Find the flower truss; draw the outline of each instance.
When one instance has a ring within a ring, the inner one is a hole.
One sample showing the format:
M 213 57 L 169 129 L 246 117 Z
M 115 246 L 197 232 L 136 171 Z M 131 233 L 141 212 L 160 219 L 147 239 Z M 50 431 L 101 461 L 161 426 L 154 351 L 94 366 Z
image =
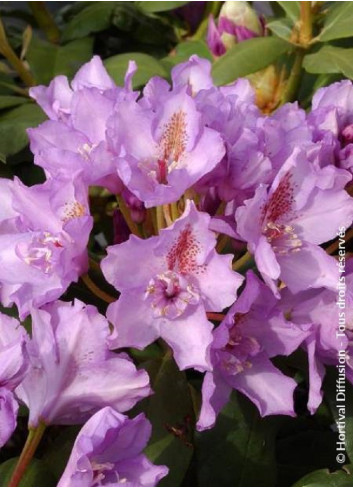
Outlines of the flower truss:
M 295 392 L 298 381 L 275 360 L 301 350 L 308 359 L 308 410 L 314 414 L 322 400 L 321 388 L 326 366 L 333 365 L 343 344 L 347 357 L 348 380 L 352 382 L 353 297 L 347 296 L 347 328 L 338 340 L 334 330 L 338 282 L 352 289 L 353 263 L 335 256 L 338 229 L 343 235 L 353 222 L 352 174 L 353 164 L 353 87 L 350 81 L 341 81 L 316 92 L 311 112 L 305 113 L 296 103 L 284 105 L 270 115 L 263 114 L 255 104 L 255 93 L 245 78 L 223 87 L 213 85 L 209 61 L 194 56 L 172 70 L 171 83 L 154 76 L 140 93 L 132 90 L 135 63 L 129 63 L 124 86 L 118 87 L 107 73 L 100 58 L 96 56 L 69 81 L 60 75 L 47 86 L 32 87 L 30 94 L 48 115 L 48 121 L 28 131 L 35 163 L 45 171 L 46 181 L 28 188 L 19 180 L 1 179 L 2 205 L 0 211 L 0 297 L 3 308 L 16 307 L 27 328 L 2 313 L 0 317 L 0 428 L 0 445 L 7 443 L 15 429 L 19 406 L 28 411 L 29 441 L 12 476 L 12 485 L 18 484 L 24 472 L 29 448 L 33 451 L 48 425 L 82 425 L 58 485 L 63 487 L 96 486 L 153 486 L 169 473 L 166 466 L 142 453 L 151 437 L 151 426 L 141 409 L 156 394 L 150 371 L 142 360 L 155 348 L 188 376 L 199 379 L 200 407 L 195 409 L 196 430 L 210 430 L 235 389 L 255 403 L 261 416 L 277 414 L 296 416 Z M 228 16 L 210 23 L 208 38 L 216 54 L 222 54 L 231 35 L 243 39 L 261 35 L 264 26 L 256 17 L 246 28 Z M 100 187 L 109 203 L 110 236 L 102 240 L 95 233 L 91 199 Z M 75 294 L 79 278 L 100 301 L 98 308 L 85 296 Z

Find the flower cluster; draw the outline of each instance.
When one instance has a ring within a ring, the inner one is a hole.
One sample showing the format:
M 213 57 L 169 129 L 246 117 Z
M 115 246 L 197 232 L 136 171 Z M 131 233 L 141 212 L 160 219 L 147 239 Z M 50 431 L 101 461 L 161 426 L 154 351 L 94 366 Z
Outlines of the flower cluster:
M 172 69 L 171 84 L 155 76 L 140 93 L 132 90 L 132 78 L 137 66 L 130 62 L 123 87 L 116 86 L 97 56 L 81 68 L 70 84 L 64 76 L 58 76 L 47 86 L 32 88 L 30 93 L 50 119 L 28 132 L 35 163 L 45 170 L 46 182 L 28 188 L 19 181 L 0 180 L 3 201 L 0 213 L 0 299 L 3 306 L 17 305 L 20 321 L 30 315 L 32 322 L 28 335 L 16 319 L 0 316 L 0 426 L 0 443 L 5 445 L 15 428 L 18 402 L 28 407 L 30 430 L 38 430 L 41 426 L 83 424 L 58 486 L 154 486 L 169 470 L 152 464 L 142 452 L 151 434 L 151 426 L 142 413 L 130 420 L 125 414 L 139 401 L 153 394 L 147 372 L 137 367 L 129 356 L 131 347 L 142 350 L 156 341 L 173 356 L 179 370 L 194 369 L 203 374 L 202 404 L 197 423 L 199 431 L 213 427 L 233 388 L 252 399 L 262 416 L 277 414 L 295 416 L 294 390 L 297 382 L 272 361 L 277 356 L 288 356 L 300 347 L 307 353 L 309 366 L 309 410 L 313 414 L 322 400 L 321 386 L 326 365 L 335 364 L 338 350 L 346 349 L 348 380 L 353 381 L 352 347 L 353 327 L 353 297 L 347 294 L 347 330 L 337 340 L 337 283 L 352 291 L 352 262 L 334 259 L 325 245 L 351 226 L 353 219 L 353 200 L 350 194 L 353 164 L 353 85 L 347 80 L 318 90 L 308 115 L 296 103 L 284 105 L 269 116 L 262 113 L 255 103 L 255 93 L 245 78 L 223 87 L 214 86 L 209 61 L 194 56 Z M 113 203 L 114 244 L 102 249 L 101 272 L 118 293 L 103 315 L 96 307 L 76 299 L 72 304 L 62 295 L 89 270 L 88 244 L 93 224 L 89 200 L 92 187 L 102 186 Z M 237 37 L 260 34 L 261 22 L 255 18 L 253 32 L 236 27 Z M 230 24 L 221 20 L 218 28 L 229 34 Z

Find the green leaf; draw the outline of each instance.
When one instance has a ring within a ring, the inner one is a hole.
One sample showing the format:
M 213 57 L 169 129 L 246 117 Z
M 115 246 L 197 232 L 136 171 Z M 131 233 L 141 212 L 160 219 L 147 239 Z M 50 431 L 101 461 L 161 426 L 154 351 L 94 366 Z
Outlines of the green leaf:
M 113 12 L 118 2 L 99 1 L 97 2 L 92 2 L 86 7 L 72 17 L 63 32 L 62 39 L 65 42 L 70 40 L 83 38 L 95 32 L 98 32 L 107 29 L 110 25 Z
M 329 11 L 325 19 L 323 27 L 316 39 L 322 42 L 349 37 L 353 36 L 353 2 L 349 1 L 343 2 L 336 2 L 336 4 L 330 7 Z
M 226 84 L 236 80 L 238 78 L 253 73 L 266 67 L 271 64 L 291 47 L 288 43 L 276 37 L 263 37 L 250 39 L 238 44 L 233 47 L 223 56 L 216 61 L 213 66 L 213 74 L 214 82 L 218 85 Z
M 152 13 L 161 12 L 172 10 L 185 5 L 189 3 L 188 1 L 138 1 L 137 0 L 136 5 L 146 12 Z
M 49 471 L 47 466 L 40 460 L 32 459 L 18 487 L 56 487 L 57 482 L 51 472 Z M 18 458 L 12 458 L 0 465 L 0 487 L 7 487 L 11 476 L 18 460 Z
M 140 403 L 140 407 L 152 424 L 152 436 L 145 452 L 149 459 L 156 464 L 166 464 L 169 468 L 169 475 L 161 481 L 161 486 L 180 486 L 191 460 L 193 454 L 192 439 L 192 428 L 194 424 L 194 411 L 189 387 L 184 372 L 179 371 L 171 355 L 167 353 L 162 359 L 149 361 L 142 365 L 149 373 L 154 394 Z
M 157 75 L 165 78 L 168 74 L 164 67 L 158 60 L 153 57 L 143 53 L 125 53 L 108 58 L 104 62 L 105 66 L 108 72 L 118 85 L 123 85 L 125 75 L 128 65 L 129 60 L 133 60 L 136 62 L 138 69 L 133 78 L 133 84 L 134 88 L 142 86 L 153 76 Z
M 268 23 L 266 25 L 274 34 L 280 38 L 290 42 L 290 38 L 292 33 L 293 25 L 290 19 L 284 18 L 282 19 L 278 19 Z
M 71 78 L 81 66 L 84 63 L 89 61 L 92 57 L 93 39 L 89 38 L 80 39 L 69 43 L 64 46 L 60 47 L 38 38 L 33 38 L 30 45 L 27 55 L 27 59 L 29 63 L 32 72 L 35 78 L 38 83 L 47 84 L 51 81 L 53 77 L 60 74 L 65 75 Z
M 208 59 L 212 62 L 212 56 L 207 45 L 204 41 L 198 40 L 196 41 L 186 41 L 181 43 L 176 46 L 175 50 L 175 54 L 164 57 L 161 61 L 169 70 L 177 64 L 187 61 L 192 55 L 198 55 L 199 57 Z
M 285 12 L 288 18 L 289 18 L 295 23 L 298 19 L 300 15 L 300 2 L 298 1 L 278 1 L 277 3 L 280 5 Z
M 303 63 L 303 66 L 307 72 L 311 73 L 320 74 L 341 73 L 348 78 L 353 79 L 353 48 L 342 48 L 331 46 L 323 46 L 320 50 L 315 53 L 305 56 Z
M 275 446 L 275 437 L 281 417 L 273 417 L 261 418 L 255 406 L 243 396 L 237 393 L 233 393 L 232 398 L 219 416 L 215 427 L 211 430 L 197 434 L 196 455 L 198 460 L 199 486 L 220 487 L 268 486 L 272 487 L 276 481 Z
M 47 118 L 40 107 L 32 103 L 28 103 L 8 111 L 4 115 L 0 116 L 0 153 L 6 156 L 15 154 L 25 147 L 28 143 L 28 138 L 26 133 L 26 129 L 37 126 Z
M 333 472 L 329 472 L 329 470 L 325 469 L 315 471 L 305 476 L 293 485 L 295 487 L 352 487 L 353 483 L 353 474 L 352 476 L 353 466 L 349 465 L 340 470 Z
M 29 98 L 25 97 L 6 95 L 0 95 L 0 110 L 18 106 L 32 101 Z

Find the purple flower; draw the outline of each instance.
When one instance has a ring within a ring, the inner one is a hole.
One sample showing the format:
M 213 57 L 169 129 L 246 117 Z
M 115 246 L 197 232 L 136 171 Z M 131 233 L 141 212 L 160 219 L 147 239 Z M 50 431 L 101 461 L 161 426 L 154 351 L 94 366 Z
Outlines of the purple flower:
M 192 367 L 202 371 L 210 367 L 209 349 L 212 338 L 212 324 L 207 320 L 206 311 L 221 311 L 232 304 L 236 298 L 236 292 L 242 281 L 242 277 L 231 270 L 231 255 L 218 255 L 215 250 L 215 235 L 208 229 L 210 218 L 207 214 L 198 212 L 192 202 L 188 201 L 184 215 L 170 227 L 161 231 L 159 236 L 143 240 L 132 235 L 124 244 L 108 247 L 108 256 L 102 260 L 102 269 L 106 279 L 122 293 L 119 300 L 108 307 L 107 317 L 115 325 L 117 335 L 111 346 L 116 348 L 130 346 L 142 349 L 159 337 L 163 338 L 173 349 L 176 361 L 181 369 Z
M 294 380 L 284 375 L 271 363 L 270 358 L 279 355 L 288 355 L 294 351 L 307 335 L 306 327 L 300 328 L 285 320 L 284 316 L 277 306 L 277 302 L 270 290 L 251 271 L 247 273 L 246 287 L 239 298 L 229 311 L 220 326 L 214 331 L 211 352 L 213 371 L 206 373 L 202 389 L 202 406 L 200 415 L 197 425 L 198 430 L 205 430 L 214 426 L 218 414 L 224 406 L 228 402 L 232 389 L 238 390 L 251 399 L 260 411 L 261 416 L 276 414 L 294 415 L 293 398 L 293 392 L 296 386 Z
M 30 93 L 51 119 L 45 122 L 35 129 L 28 130 L 31 145 L 31 149 L 35 156 L 35 163 L 43 168 L 48 176 L 56 177 L 62 173 L 69 175 L 74 171 L 80 171 L 87 184 L 104 185 L 116 192 L 121 191 L 121 182 L 117 176 L 113 159 L 106 147 L 105 135 L 107 122 L 119 100 L 127 98 L 135 99 L 137 95 L 131 91 L 131 77 L 136 70 L 135 63 L 130 63 L 125 80 L 125 88 L 117 87 L 106 71 L 100 58 L 96 56 L 80 69 L 73 80 L 70 87 L 66 78 L 62 76 L 56 77 L 48 87 L 41 86 L 30 89 Z
M 346 377 L 353 385 L 353 275 L 352 271 L 346 275 L 342 275 L 337 283 L 338 291 L 332 291 L 324 289 L 301 292 L 297 294 L 291 294 L 287 289 L 283 294 L 283 299 L 281 307 L 288 317 L 295 323 L 299 325 L 306 323 L 311 323 L 311 332 L 302 344 L 307 351 L 309 366 L 309 388 L 308 409 L 313 414 L 322 402 L 322 383 L 325 373 L 325 365 L 332 365 L 336 366 L 339 362 L 339 352 L 345 352 L 345 368 Z
M 0 180 L 1 189 L 6 189 L 4 193 L 4 205 L 0 217 L 0 227 L 2 231 L 0 237 L 0 300 L 6 306 L 17 305 L 21 319 L 28 315 L 31 306 L 37 307 L 56 299 L 65 291 L 72 281 L 76 281 L 80 274 L 84 273 L 87 267 L 87 252 L 86 247 L 92 225 L 92 219 L 89 213 L 87 193 L 78 175 L 72 175 L 71 180 L 55 179 L 42 184 L 26 188 L 20 181 Z
M 331 162 L 342 168 L 353 172 L 353 88 L 351 80 L 344 80 L 319 89 L 313 97 L 312 106 L 312 110 L 308 117 L 308 120 L 313 130 L 314 141 L 321 144 L 324 148 L 326 161 L 331 159 Z
M 153 86 L 148 86 L 147 99 L 143 103 L 130 100 L 122 101 L 108 124 L 107 137 L 110 149 L 116 156 L 116 163 L 120 177 L 129 190 L 137 196 L 148 208 L 176 201 L 181 197 L 186 190 L 217 165 L 224 153 L 224 146 L 220 134 L 206 126 L 201 113 L 197 109 L 195 101 L 189 93 L 189 85 L 169 91 L 162 80 L 155 80 L 154 85 L 162 83 L 164 88 L 158 91 L 158 100 Z
M 320 177 L 315 171 L 303 152 L 296 149 L 281 168 L 269 189 L 265 184 L 258 187 L 255 196 L 236 211 L 237 232 L 242 239 L 248 243 L 248 249 L 254 256 L 257 266 L 265 281 L 277 295 L 277 280 L 282 280 L 293 293 L 311 288 L 325 287 L 335 289 L 338 281 L 338 268 L 334 259 L 318 246 L 335 237 L 339 226 L 349 226 L 353 218 L 353 199 L 342 189 L 320 189 Z
M 230 48 L 238 42 L 242 42 L 248 39 L 264 35 L 264 27 L 262 22 L 253 9 L 244 1 L 228 1 L 223 4 L 219 16 L 217 26 L 212 15 L 209 18 L 207 37 L 207 43 L 214 56 L 222 56 Z
M 28 364 L 28 359 L 25 344 L 26 333 L 23 327 L 14 319 L 0 313 L 0 448 L 8 441 L 16 426 L 16 421 L 18 409 L 18 404 L 13 395 L 13 391 L 23 379 L 27 370 Z
M 125 487 L 148 487 L 155 486 L 168 472 L 168 468 L 164 466 L 157 466 L 151 463 L 147 457 L 142 453 L 151 435 L 151 425 L 142 413 L 131 419 L 106 406 L 90 418 L 83 427 L 78 435 L 65 470 L 59 482 L 57 487 L 90 487 L 105 486 L 110 487 L 114 486 Z
M 110 333 L 108 321 L 92 306 L 86 306 L 77 299 L 73 304 L 58 301 L 37 310 L 32 309 L 32 338 L 27 345 L 30 361 L 30 369 L 23 381 L 16 391 L 17 396 L 29 409 L 29 427 L 36 427 L 41 420 L 46 424 L 77 424 L 85 422 L 91 415 L 104 406 L 111 406 L 120 411 L 127 411 L 138 401 L 151 393 L 148 376 L 144 370 L 138 371 L 126 355 L 111 352 L 108 347 Z

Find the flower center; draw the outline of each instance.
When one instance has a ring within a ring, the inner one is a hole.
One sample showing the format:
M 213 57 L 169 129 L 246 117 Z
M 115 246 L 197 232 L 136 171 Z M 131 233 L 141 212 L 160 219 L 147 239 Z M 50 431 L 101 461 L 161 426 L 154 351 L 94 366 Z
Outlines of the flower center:
M 195 286 L 187 281 L 184 277 L 170 270 L 151 279 L 146 290 L 145 296 L 145 300 L 149 301 L 154 313 L 154 317 L 166 317 L 169 319 L 175 319 L 184 313 L 189 304 L 197 304 L 200 299 L 199 293 Z
M 126 478 L 122 479 L 120 478 L 118 473 L 115 469 L 115 465 L 109 462 L 99 463 L 100 462 L 91 461 L 91 465 L 93 472 L 92 487 L 99 487 L 107 485 L 119 485 L 119 483 L 125 483 L 127 482 Z
M 38 232 L 33 234 L 32 239 L 28 242 L 21 242 L 16 245 L 16 255 L 27 264 L 47 274 L 51 272 L 60 252 L 60 250 L 63 246 L 58 237 L 48 232 Z
M 236 314 L 234 317 L 234 323 L 229 332 L 229 339 L 227 344 L 218 354 L 221 367 L 228 375 L 235 375 L 252 366 L 251 358 L 257 355 L 261 351 L 261 347 L 257 340 L 254 337 L 248 336 L 242 331 L 243 327 L 248 319 L 246 314 Z
M 140 169 L 144 172 L 154 181 L 159 184 L 168 185 L 168 175 L 176 168 L 180 167 L 183 163 L 187 140 L 187 132 L 186 115 L 184 111 L 181 110 L 174 113 L 166 124 L 156 150 L 156 158 L 140 162 L 139 165 Z
M 272 222 L 268 222 L 263 229 L 263 233 L 265 234 L 267 240 L 272 246 L 273 251 L 281 255 L 287 254 L 289 252 L 298 252 L 302 245 L 302 241 L 298 237 L 294 230 L 293 226 L 280 224 L 276 224 Z
M 353 143 L 353 124 L 348 124 L 341 132 L 341 139 L 340 137 L 342 144 L 343 147 L 349 144 Z

